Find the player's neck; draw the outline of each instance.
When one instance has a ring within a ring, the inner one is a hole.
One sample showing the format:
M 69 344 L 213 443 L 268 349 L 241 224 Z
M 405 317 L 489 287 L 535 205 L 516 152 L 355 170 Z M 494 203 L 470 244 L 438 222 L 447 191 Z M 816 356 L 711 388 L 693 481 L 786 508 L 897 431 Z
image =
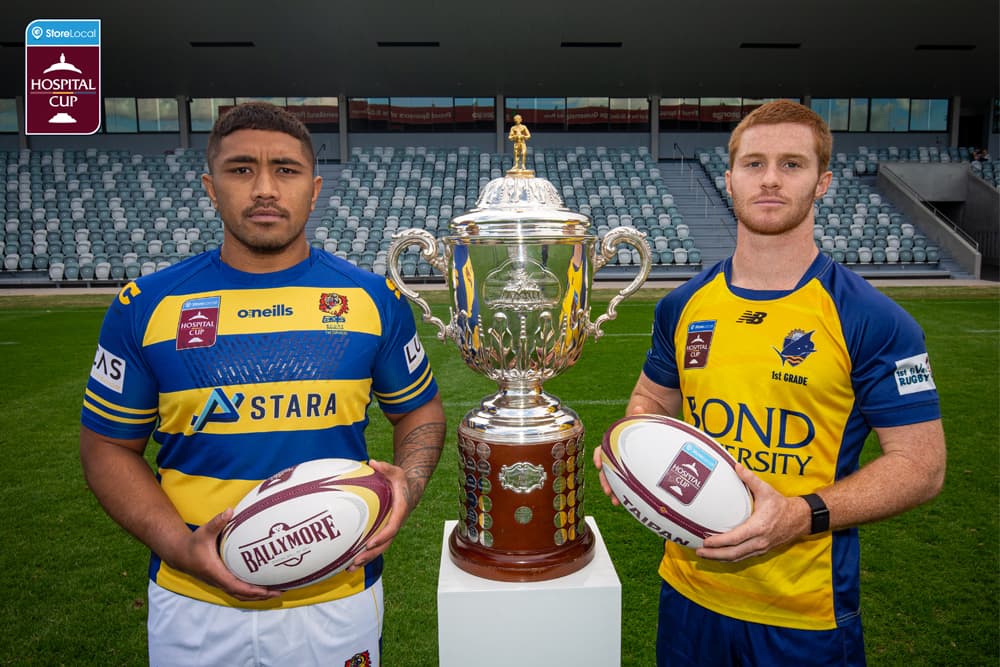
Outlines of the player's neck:
M 220 250 L 220 255 L 223 262 L 231 267 L 243 272 L 259 274 L 273 273 L 288 269 L 309 257 L 310 251 L 309 246 L 303 239 L 292 244 L 279 252 L 266 252 L 256 251 L 241 244 L 232 238 L 224 242 Z
M 757 290 L 790 290 L 795 288 L 816 257 L 818 251 L 812 236 L 812 225 L 804 225 L 788 234 L 777 236 L 755 235 L 741 228 L 732 262 L 732 275 L 731 284 L 736 287 Z

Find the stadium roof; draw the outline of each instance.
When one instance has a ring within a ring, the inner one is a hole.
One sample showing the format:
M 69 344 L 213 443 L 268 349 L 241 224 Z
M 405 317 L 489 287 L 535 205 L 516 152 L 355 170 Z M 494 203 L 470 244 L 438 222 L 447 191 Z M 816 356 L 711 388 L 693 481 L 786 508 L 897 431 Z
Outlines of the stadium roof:
M 999 17 L 997 0 L 954 0 L 944 3 L 911 0 L 747 1 L 718 0 L 714 2 L 557 0 L 524 3 L 442 0 L 415 2 L 392 0 L 247 2 L 101 2 L 99 12 L 79 1 L 47 0 L 43 3 L 16 0 L 5 2 L 0 30 L 0 98 L 24 94 L 24 30 L 36 18 L 102 18 L 103 93 L 108 96 L 164 97 L 293 96 L 493 96 L 669 96 L 950 97 L 985 99 L 997 96 L 1000 83 Z

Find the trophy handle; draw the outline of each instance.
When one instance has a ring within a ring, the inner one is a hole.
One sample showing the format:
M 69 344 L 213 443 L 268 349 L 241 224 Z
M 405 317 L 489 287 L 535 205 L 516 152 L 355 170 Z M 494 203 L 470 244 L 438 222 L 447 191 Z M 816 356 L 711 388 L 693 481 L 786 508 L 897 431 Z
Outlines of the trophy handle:
M 641 259 L 640 271 L 628 286 L 622 289 L 609 302 L 606 313 L 598 317 L 588 328 L 590 334 L 594 336 L 595 340 L 600 338 L 603 334 L 601 327 L 606 321 L 615 319 L 617 315 L 616 308 L 622 300 L 636 292 L 646 280 L 651 269 L 652 260 L 650 250 L 645 241 L 646 235 L 632 227 L 625 226 L 614 228 L 608 232 L 600 243 L 600 248 L 595 259 L 595 273 L 614 257 L 617 245 L 624 244 L 631 246 L 637 250 Z
M 404 229 L 393 234 L 393 240 L 387 253 L 387 270 L 390 278 L 402 294 L 420 307 L 423 313 L 423 321 L 437 326 L 439 330 L 437 334 L 438 339 L 443 341 L 447 339 L 448 327 L 438 318 L 432 315 L 429 305 L 419 294 L 407 286 L 398 269 L 399 258 L 405 248 L 411 245 L 419 245 L 422 249 L 421 256 L 448 280 L 445 259 L 439 256 L 437 240 L 432 234 L 422 229 Z

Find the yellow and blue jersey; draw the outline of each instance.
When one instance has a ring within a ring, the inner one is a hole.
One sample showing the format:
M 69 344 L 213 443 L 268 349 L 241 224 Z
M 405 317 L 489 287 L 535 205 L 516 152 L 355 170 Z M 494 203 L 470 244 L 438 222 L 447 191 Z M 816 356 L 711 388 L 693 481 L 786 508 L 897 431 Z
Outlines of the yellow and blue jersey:
M 216 249 L 127 284 L 106 314 L 84 400 L 81 423 L 98 433 L 123 440 L 152 437 L 159 445 L 156 473 L 163 489 L 192 530 L 238 502 L 255 484 L 290 466 L 312 459 L 336 457 L 367 461 L 367 410 L 373 397 L 386 413 L 406 413 L 432 399 L 438 390 L 408 303 L 387 279 L 362 270 L 330 254 L 314 249 L 306 260 L 286 270 L 267 274 L 246 274 L 224 264 Z M 180 594 L 218 604 L 245 607 L 296 606 L 342 597 L 368 588 L 382 572 L 381 558 L 355 573 L 344 572 L 322 582 L 286 593 L 276 602 L 244 603 L 165 564 L 153 553 L 149 576 L 163 587 Z
M 787 496 L 807 494 L 830 485 L 855 471 L 866 438 L 873 427 L 889 427 L 934 420 L 941 415 L 922 330 L 911 316 L 853 272 L 820 254 L 795 289 L 788 291 L 752 291 L 731 286 L 731 259 L 718 263 L 661 299 L 656 309 L 652 342 L 643 371 L 656 384 L 681 390 L 684 419 L 719 440 L 738 461 Z M 741 620 L 799 629 L 830 629 L 859 612 L 859 546 L 856 528 L 808 537 L 759 557 L 734 564 L 699 559 L 692 550 L 667 542 L 659 570 L 661 576 L 684 596 L 706 608 Z

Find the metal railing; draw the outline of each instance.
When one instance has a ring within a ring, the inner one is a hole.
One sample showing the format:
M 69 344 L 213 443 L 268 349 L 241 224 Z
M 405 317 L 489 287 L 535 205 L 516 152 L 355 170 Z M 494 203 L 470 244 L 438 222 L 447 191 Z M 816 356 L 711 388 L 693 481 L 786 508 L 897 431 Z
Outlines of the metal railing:
M 893 182 L 893 184 L 912 198 L 916 202 L 934 214 L 940 220 L 944 223 L 975 250 L 979 252 L 980 244 L 976 240 L 953 221 L 944 213 L 927 201 L 898 175 L 889 170 L 885 170 L 882 175 Z
M 321 162 L 321 157 L 323 153 L 327 148 L 326 143 L 322 143 L 316 151 L 315 155 L 314 164 L 314 169 L 318 175 L 318 169 Z

